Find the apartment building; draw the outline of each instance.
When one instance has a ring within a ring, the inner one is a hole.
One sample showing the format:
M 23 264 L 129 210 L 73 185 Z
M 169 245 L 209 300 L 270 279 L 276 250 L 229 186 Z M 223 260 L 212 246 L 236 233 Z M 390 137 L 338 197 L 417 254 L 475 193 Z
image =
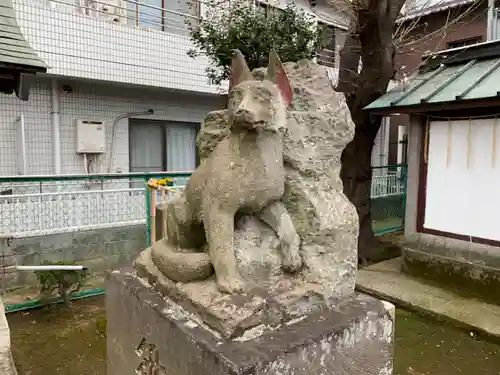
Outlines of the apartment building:
M 29 101 L 20 101 L 14 96 L 0 96 L 0 156 L 0 175 L 111 173 L 193 170 L 196 165 L 195 137 L 206 112 L 221 107 L 220 88 L 209 83 L 204 72 L 209 60 L 203 57 L 193 59 L 186 54 L 192 48 L 186 21 L 197 21 L 204 12 L 203 3 L 186 0 L 173 1 L 154 0 L 13 0 L 13 6 L 21 32 L 38 55 L 48 66 L 47 73 L 39 74 L 31 89 Z M 331 46 L 320 51 L 318 60 L 328 66 L 334 80 L 337 54 L 336 48 L 343 43 L 342 32 L 346 27 L 345 14 L 323 2 L 311 3 L 307 0 L 298 0 L 299 7 L 314 16 L 320 22 L 330 26 L 332 34 L 337 36 Z M 259 6 L 284 7 L 287 3 L 276 1 Z

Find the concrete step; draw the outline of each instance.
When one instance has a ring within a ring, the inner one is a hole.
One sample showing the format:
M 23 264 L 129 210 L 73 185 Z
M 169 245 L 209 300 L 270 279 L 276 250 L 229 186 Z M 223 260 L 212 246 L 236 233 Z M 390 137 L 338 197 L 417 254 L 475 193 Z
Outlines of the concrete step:
M 402 258 L 396 258 L 358 270 L 356 286 L 358 291 L 392 302 L 402 307 L 429 314 L 445 319 L 470 330 L 500 340 L 500 306 L 492 304 L 473 298 L 466 298 L 443 288 L 425 283 L 418 279 L 401 272 Z

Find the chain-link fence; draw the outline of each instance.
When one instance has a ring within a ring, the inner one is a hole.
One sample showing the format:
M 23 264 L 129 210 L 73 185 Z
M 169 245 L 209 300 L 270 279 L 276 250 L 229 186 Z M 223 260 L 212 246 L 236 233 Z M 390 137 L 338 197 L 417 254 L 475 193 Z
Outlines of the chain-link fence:
M 131 264 L 136 255 L 149 244 L 154 218 L 153 205 L 168 198 L 161 190 L 147 189 L 147 181 L 152 178 L 172 178 L 170 184 L 175 190 L 181 191 L 191 173 L 147 173 L 46 176 L 0 177 L 0 277 L 8 311 L 30 308 L 38 305 L 38 289 L 34 275 L 27 272 L 16 272 L 15 265 L 38 265 L 45 261 L 54 262 L 60 261 L 77 262 L 90 268 L 92 276 L 82 291 L 77 294 L 75 298 L 103 293 L 104 271 Z M 373 224 L 375 232 L 379 234 L 402 229 L 404 222 L 404 208 L 406 193 L 406 165 L 374 167 L 371 191 Z
M 406 197 L 407 169 L 407 165 L 390 165 L 388 166 L 373 167 L 373 173 L 371 187 L 371 211 L 372 223 L 375 234 L 382 234 L 404 229 Z
M 45 176 L 0 177 L 0 278 L 8 310 L 30 307 L 37 304 L 38 292 L 37 280 L 32 273 L 17 271 L 15 265 L 38 265 L 44 262 L 74 262 L 90 268 L 91 276 L 83 290 L 76 297 L 103 292 L 104 274 L 106 270 L 131 264 L 134 257 L 148 245 L 147 235 L 150 224 L 149 203 L 151 198 L 146 189 L 146 181 L 153 177 L 172 179 L 172 186 L 181 190 L 190 173 L 163 173 L 159 175 L 154 173 L 132 173 L 126 174 Z

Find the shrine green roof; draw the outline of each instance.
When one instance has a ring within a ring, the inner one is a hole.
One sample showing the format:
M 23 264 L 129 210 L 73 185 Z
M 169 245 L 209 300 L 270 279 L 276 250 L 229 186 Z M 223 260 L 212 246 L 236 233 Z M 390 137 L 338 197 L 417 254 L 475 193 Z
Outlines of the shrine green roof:
M 37 54 L 29 44 L 22 33 L 17 22 L 12 0 L 0 0 L 0 65 L 30 68 L 35 71 L 45 71 L 48 67 L 42 59 Z
M 428 108 L 448 103 L 460 103 L 485 99 L 500 99 L 500 41 L 495 41 L 444 51 L 433 55 L 423 56 L 429 61 L 421 67 L 419 72 L 408 84 L 400 85 L 390 91 L 364 108 L 367 110 L 372 111 L 398 112 L 410 108 L 417 109 L 424 106 Z

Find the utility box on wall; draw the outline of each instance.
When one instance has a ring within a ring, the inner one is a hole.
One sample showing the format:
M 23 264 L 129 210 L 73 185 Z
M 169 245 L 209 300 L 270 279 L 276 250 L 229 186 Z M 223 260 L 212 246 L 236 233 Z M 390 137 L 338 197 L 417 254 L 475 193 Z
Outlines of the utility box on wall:
M 96 153 L 104 153 L 106 148 L 105 145 L 106 136 L 105 134 L 106 130 L 105 121 L 99 120 L 76 119 L 76 129 L 77 133 L 76 137 L 77 143 L 77 153 L 87 154 Z

